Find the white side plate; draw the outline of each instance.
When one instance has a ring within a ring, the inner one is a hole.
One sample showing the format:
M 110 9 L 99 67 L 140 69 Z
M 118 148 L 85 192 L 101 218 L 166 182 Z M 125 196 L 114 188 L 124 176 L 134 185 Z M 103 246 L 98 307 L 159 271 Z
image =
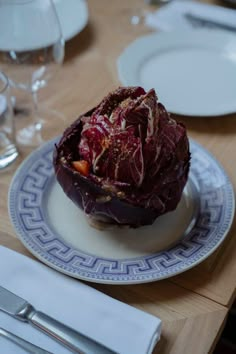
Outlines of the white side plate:
M 52 26 L 41 26 L 41 18 L 37 16 L 37 8 L 33 12 L 31 6 L 25 8 L 18 6 L 15 7 L 7 6 L 3 8 L 0 5 L 0 20 L 4 25 L 5 31 L 4 36 L 0 36 L 0 49 L 3 51 L 15 50 L 16 51 L 25 51 L 32 50 L 52 45 L 56 41 L 58 40 L 58 34 L 57 30 L 54 31 Z M 65 40 L 68 40 L 80 32 L 86 25 L 88 21 L 88 13 L 87 2 L 84 0 L 54 0 L 55 7 L 60 21 L 62 33 Z M 20 32 L 11 28 L 15 26 L 17 29 L 17 20 L 13 21 L 14 17 L 11 16 L 13 9 L 17 15 L 19 20 L 23 21 Z M 35 23 L 40 27 L 40 31 L 34 32 L 35 31 L 29 32 L 29 23 L 32 23 L 32 29 Z M 28 19 L 26 27 L 24 25 L 24 18 Z M 8 19 L 12 19 L 9 23 Z M 12 36 L 12 29 L 14 34 Z M 39 20 L 39 23 L 35 22 Z
M 136 86 L 141 86 L 148 90 L 151 88 L 155 88 L 160 101 L 164 104 L 169 112 L 183 115 L 194 116 L 214 116 L 227 114 L 236 112 L 236 36 L 223 31 L 196 30 L 186 32 L 154 33 L 137 39 L 126 48 L 120 56 L 117 61 L 119 77 L 123 85 Z
M 60 21 L 64 38 L 65 40 L 69 40 L 77 34 L 81 32 L 87 24 L 88 20 L 88 9 L 86 0 L 54 0 L 54 1 Z

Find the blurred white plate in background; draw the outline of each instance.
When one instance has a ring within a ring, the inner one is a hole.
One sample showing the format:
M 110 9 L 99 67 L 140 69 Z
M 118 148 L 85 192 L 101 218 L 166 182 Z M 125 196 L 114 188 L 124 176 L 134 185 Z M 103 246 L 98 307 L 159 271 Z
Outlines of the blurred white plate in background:
M 12 50 L 17 51 L 27 51 L 49 46 L 53 43 L 58 40 L 58 32 L 54 27 L 44 26 L 44 22 L 36 23 L 41 20 L 37 15 L 37 9 L 33 9 L 34 2 L 31 6 L 24 7 L 16 6 L 6 6 L 0 10 L 0 22 L 4 24 L 5 31 L 4 36 L 0 36 L 0 49 L 3 51 L 8 51 Z M 84 0 L 54 0 L 55 5 L 60 22 L 64 39 L 68 40 L 80 32 L 86 25 L 88 21 L 88 13 L 87 2 Z M 29 23 L 33 29 L 38 26 L 42 30 L 38 31 L 29 31 Z M 26 17 L 27 23 L 23 24 Z
M 154 87 L 160 100 L 169 112 L 183 115 L 194 116 L 213 116 L 227 114 L 236 112 L 236 36 L 232 34 L 222 31 L 201 30 L 185 32 L 155 33 L 141 37 L 130 44 L 123 52 L 118 59 L 118 66 L 119 78 L 123 85 L 132 85 L 142 86 L 147 90 Z
M 54 0 L 57 11 L 61 24 L 63 34 L 65 41 L 70 39 L 83 30 L 86 25 L 88 21 L 88 11 L 87 2 L 84 0 Z

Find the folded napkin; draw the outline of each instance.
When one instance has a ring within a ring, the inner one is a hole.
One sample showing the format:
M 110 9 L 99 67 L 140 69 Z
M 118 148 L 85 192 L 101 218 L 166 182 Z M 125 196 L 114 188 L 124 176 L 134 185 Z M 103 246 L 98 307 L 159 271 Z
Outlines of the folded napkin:
M 226 8 L 220 6 L 196 2 L 197 1 L 185 0 L 175 0 L 164 6 L 152 13 L 148 13 L 145 18 L 145 24 L 150 27 L 156 29 L 166 31 L 171 31 L 177 29 L 182 30 L 195 28 L 194 22 L 189 21 L 186 16 L 186 13 L 202 19 L 217 22 L 222 25 L 226 25 L 236 27 L 236 11 L 232 9 Z M 204 27 L 204 20 L 203 22 L 202 22 Z
M 40 310 L 52 316 L 87 336 L 91 337 L 118 353 L 127 354 L 142 354 L 151 353 L 160 336 L 161 324 L 160 319 L 114 299 L 92 288 L 77 280 L 73 279 L 55 271 L 40 263 L 18 253 L 1 246 L 0 247 L 0 285 L 22 297 L 28 301 L 38 310 Z M 0 311 L 0 326 L 49 351 L 56 354 L 69 354 L 71 352 L 49 337 L 33 327 L 29 324 L 21 322 Z M 0 337 L 0 353 L 13 354 L 21 354 L 25 353 L 23 349 L 18 348 L 4 338 Z

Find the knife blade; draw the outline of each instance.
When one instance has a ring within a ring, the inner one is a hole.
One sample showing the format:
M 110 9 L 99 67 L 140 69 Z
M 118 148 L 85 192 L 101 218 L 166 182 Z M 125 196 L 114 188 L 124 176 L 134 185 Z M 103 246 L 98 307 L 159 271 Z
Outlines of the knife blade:
M 0 309 L 5 312 L 13 316 L 21 311 L 21 309 L 26 307 L 27 306 L 27 302 L 23 299 L 18 296 L 17 296 L 9 291 L 8 291 L 2 287 L 0 287 Z
M 82 354 L 114 354 L 115 352 L 109 349 L 101 344 L 90 338 L 80 333 L 68 326 L 64 324 L 42 312 L 38 311 L 26 300 L 22 298 L 1 286 L 0 287 L 0 310 L 5 312 L 17 319 L 28 323 L 32 325 L 36 328 L 51 336 L 65 346 L 77 353 Z
M 216 28 L 224 30 L 227 30 L 232 32 L 236 32 L 236 26 L 230 25 L 231 24 L 221 23 L 211 19 L 204 18 L 200 16 L 190 13 L 185 13 L 184 16 L 193 26 L 199 27 L 203 27 Z

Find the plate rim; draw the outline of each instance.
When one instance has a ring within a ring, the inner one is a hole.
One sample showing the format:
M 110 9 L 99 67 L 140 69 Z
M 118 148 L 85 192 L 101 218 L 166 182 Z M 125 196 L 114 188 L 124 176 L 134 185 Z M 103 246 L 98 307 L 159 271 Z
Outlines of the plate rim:
M 222 41 L 225 43 L 229 41 L 233 41 L 236 47 L 236 36 L 223 30 L 216 29 L 212 30 L 208 29 L 197 29 L 186 32 L 182 30 L 177 30 L 173 32 L 153 32 L 136 38 L 125 47 L 117 58 L 117 68 L 119 81 L 124 85 L 128 86 L 139 85 L 137 77 L 131 85 L 130 80 L 130 74 L 126 73 L 130 71 L 130 67 L 135 68 L 133 59 L 132 62 L 132 66 L 126 66 L 131 60 L 131 52 L 133 57 L 132 51 L 137 51 L 143 45 L 145 45 L 150 40 L 155 47 L 148 49 L 148 53 L 143 48 L 140 52 L 140 57 L 137 63 L 146 59 L 148 55 L 155 51 L 163 49 L 163 42 L 168 41 L 168 48 L 171 46 L 176 45 L 176 40 L 181 42 L 182 44 L 186 43 L 188 44 L 193 41 L 198 40 L 204 40 L 207 47 L 214 48 L 221 53 L 226 52 L 222 46 Z M 184 110 L 178 109 L 169 111 L 173 114 L 180 115 L 187 117 L 191 117 L 195 118 L 200 117 L 213 118 L 235 113 L 236 111 L 236 103 L 227 108 L 224 108 L 220 111 L 212 113 L 188 113 Z M 205 41 L 207 37 L 209 40 Z
M 100 276 L 96 274 L 89 275 L 82 275 L 65 268 L 65 266 L 56 264 L 53 260 L 49 260 L 48 255 L 41 251 L 36 251 L 32 245 L 30 245 L 27 238 L 22 237 L 21 233 L 25 233 L 20 228 L 15 218 L 14 211 L 12 214 L 12 198 L 14 195 L 14 186 L 19 184 L 17 177 L 21 174 L 24 169 L 24 166 L 36 155 L 42 156 L 42 151 L 46 150 L 49 145 L 51 150 L 53 149 L 53 145 L 57 142 L 58 138 L 56 138 L 49 141 L 31 153 L 20 165 L 14 175 L 9 186 L 8 199 L 8 211 L 11 222 L 18 238 L 30 253 L 34 255 L 38 259 L 52 268 L 60 272 L 75 278 L 78 279 L 90 282 L 115 285 L 124 285 L 145 283 L 162 280 L 182 273 L 194 267 L 209 257 L 221 244 L 227 236 L 233 223 L 235 212 L 235 196 L 232 184 L 224 169 L 217 159 L 203 146 L 192 139 L 190 139 L 191 144 L 193 144 L 209 156 L 213 160 L 226 180 L 227 191 L 231 196 L 231 213 L 226 229 L 218 242 L 202 257 L 181 269 L 179 271 L 171 272 L 166 271 L 166 275 L 158 277 L 156 276 L 156 272 L 153 274 L 144 275 L 147 277 L 143 279 L 136 278 L 136 279 L 123 280 L 125 279 L 118 280 L 108 279 L 114 277 L 114 274 L 109 275 L 104 278 L 104 275 Z M 99 255 L 99 259 L 109 260 L 114 262 L 118 260 L 101 257 Z M 138 256 L 130 258 L 130 260 L 136 260 L 146 256 Z M 163 253 L 163 251 L 153 253 L 153 257 L 159 253 Z M 129 274 L 128 274 L 122 277 L 129 277 Z M 186 263 L 182 260 L 181 260 L 182 264 Z M 96 258 L 98 256 L 92 255 Z
M 73 0 L 72 12 L 74 13 L 74 7 L 76 7 L 76 13 L 78 8 L 79 9 L 78 13 L 79 13 L 78 19 L 80 19 L 79 23 L 77 20 L 76 24 L 77 24 L 74 28 L 74 29 L 68 32 L 65 28 L 65 22 L 61 17 L 60 11 L 58 11 L 59 8 L 64 6 L 65 1 L 63 0 L 54 0 L 54 5 L 57 11 L 58 16 L 61 23 L 61 27 L 63 36 L 65 41 L 68 41 L 74 37 L 81 32 L 85 28 L 88 23 L 89 14 L 88 5 L 86 0 Z

